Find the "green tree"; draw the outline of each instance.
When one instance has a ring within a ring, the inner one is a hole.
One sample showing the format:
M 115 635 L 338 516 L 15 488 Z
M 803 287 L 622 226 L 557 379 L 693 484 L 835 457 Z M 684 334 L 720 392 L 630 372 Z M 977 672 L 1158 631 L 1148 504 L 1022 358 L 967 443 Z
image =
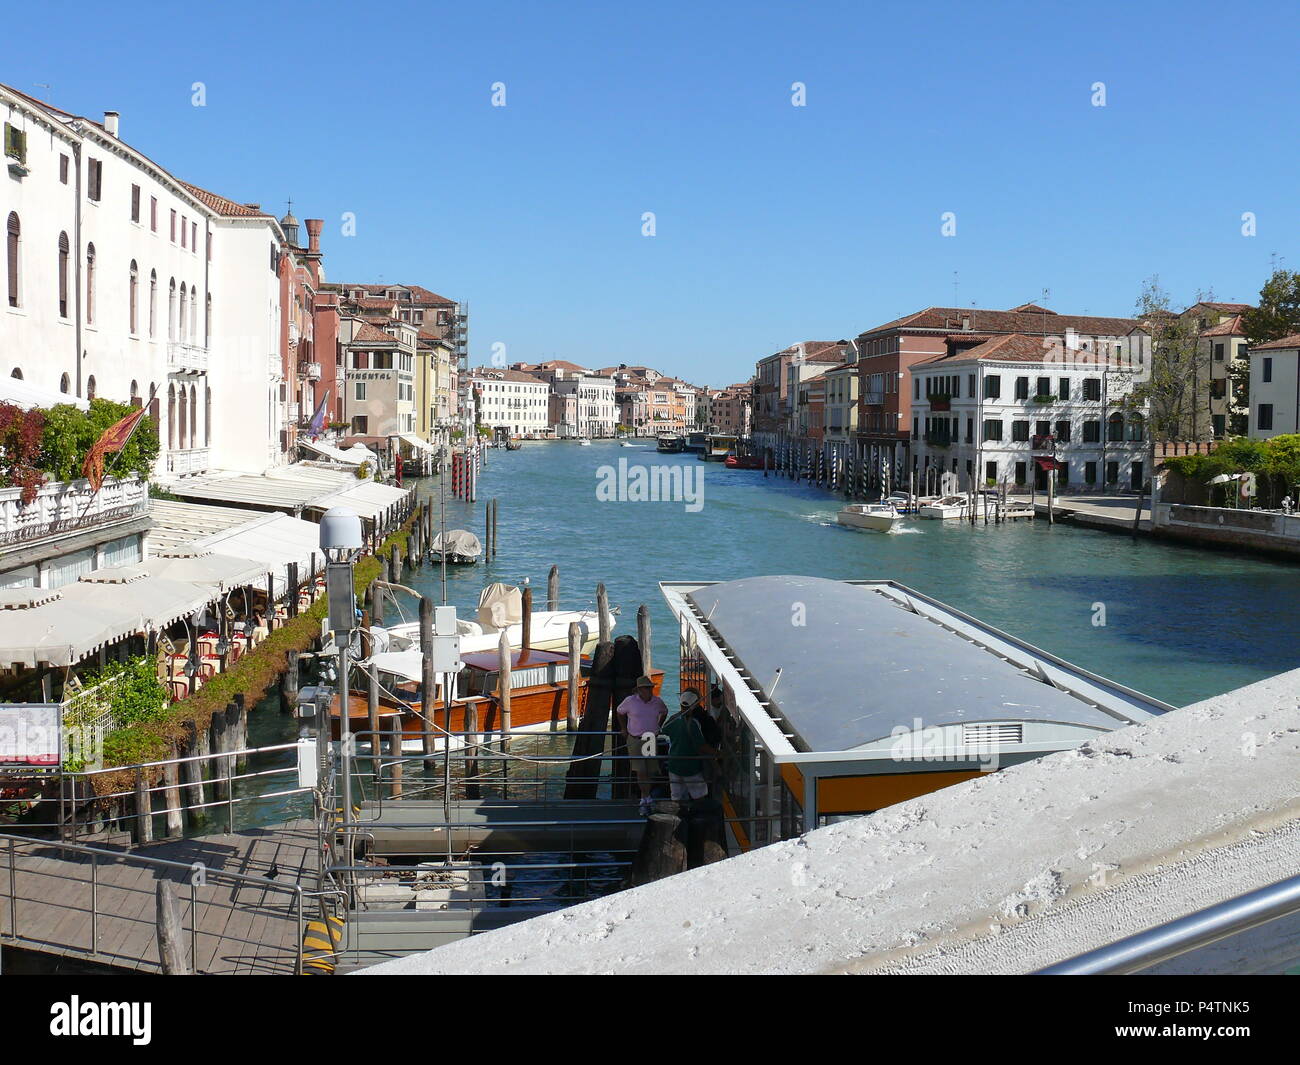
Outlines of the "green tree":
M 65 481 L 80 478 L 86 456 L 105 430 L 132 412 L 134 408 L 102 398 L 90 400 L 89 410 L 84 413 L 71 404 L 58 404 L 46 412 L 42 443 L 42 466 L 54 480 Z M 145 417 L 121 452 L 106 457 L 106 472 L 109 476 L 122 477 L 134 472 L 144 478 L 148 477 L 159 452 L 159 444 L 152 419 Z
M 1274 272 L 1261 289 L 1258 306 L 1242 313 L 1242 320 L 1248 343 L 1251 346 L 1300 333 L 1300 273 L 1279 269 Z

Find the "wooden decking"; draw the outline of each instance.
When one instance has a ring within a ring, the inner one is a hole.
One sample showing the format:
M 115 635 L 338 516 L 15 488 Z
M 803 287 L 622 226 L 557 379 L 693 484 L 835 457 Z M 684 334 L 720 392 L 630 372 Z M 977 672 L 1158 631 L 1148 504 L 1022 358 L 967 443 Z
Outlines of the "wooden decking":
M 157 885 L 161 878 L 175 883 L 181 923 L 193 972 L 215 974 L 292 974 L 296 969 L 300 944 L 299 911 L 294 885 L 313 892 L 317 883 L 317 828 L 308 819 L 273 828 L 171 841 L 133 848 L 97 846 L 94 855 L 38 840 L 0 840 L 0 928 L 4 942 L 24 949 L 89 960 L 122 968 L 156 973 L 161 971 L 156 935 Z M 156 860 L 203 865 L 201 882 L 189 871 L 159 864 Z M 315 899 L 304 899 L 302 917 L 305 922 L 319 915 Z M 278 876 L 267 879 L 274 866 Z

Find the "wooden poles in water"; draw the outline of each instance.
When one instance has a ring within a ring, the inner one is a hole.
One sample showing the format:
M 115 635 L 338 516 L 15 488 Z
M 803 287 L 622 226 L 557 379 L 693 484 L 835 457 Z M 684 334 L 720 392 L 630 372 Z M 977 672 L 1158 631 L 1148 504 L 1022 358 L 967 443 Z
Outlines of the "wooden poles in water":
M 651 652 L 651 623 L 649 611 L 647 604 L 643 604 L 638 608 L 637 617 L 637 637 L 641 658 L 643 675 L 649 676 L 651 670 L 652 657 Z
M 580 623 L 573 621 L 568 626 L 568 670 L 567 693 L 566 728 L 571 732 L 579 728 L 579 690 L 581 666 L 581 650 L 582 640 Z
M 548 574 L 547 597 L 547 611 L 559 611 L 559 570 L 558 565 L 552 565 Z
M 434 762 L 435 748 L 433 709 L 436 701 L 436 681 L 432 651 L 433 629 L 433 602 L 426 596 L 422 596 L 419 602 L 419 636 L 422 664 L 420 692 L 424 765 L 427 770 L 435 768 Z
M 604 583 L 598 583 L 596 599 L 597 603 L 597 616 L 599 636 L 598 643 L 603 644 L 611 642 L 611 634 L 610 617 L 608 607 L 608 596 Z

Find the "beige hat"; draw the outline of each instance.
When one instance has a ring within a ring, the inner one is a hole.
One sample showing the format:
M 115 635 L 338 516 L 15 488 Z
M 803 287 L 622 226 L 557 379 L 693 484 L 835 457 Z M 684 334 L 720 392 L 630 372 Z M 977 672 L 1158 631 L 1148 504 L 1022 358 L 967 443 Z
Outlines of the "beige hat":
M 700 704 L 701 700 L 699 694 L 692 690 L 687 690 L 681 694 L 681 705 L 683 710 L 689 710 L 693 709 Z
M 635 685 L 637 688 L 646 687 L 653 689 L 653 680 L 649 677 L 643 675 L 637 678 Z

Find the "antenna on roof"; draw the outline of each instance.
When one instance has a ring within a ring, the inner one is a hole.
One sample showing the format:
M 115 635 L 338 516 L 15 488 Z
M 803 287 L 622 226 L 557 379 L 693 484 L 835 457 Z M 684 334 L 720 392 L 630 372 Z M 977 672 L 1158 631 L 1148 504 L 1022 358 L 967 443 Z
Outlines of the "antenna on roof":
M 953 307 L 959 307 L 960 305 L 958 296 L 959 282 L 959 275 L 957 270 L 953 270 L 953 284 L 954 296 Z

